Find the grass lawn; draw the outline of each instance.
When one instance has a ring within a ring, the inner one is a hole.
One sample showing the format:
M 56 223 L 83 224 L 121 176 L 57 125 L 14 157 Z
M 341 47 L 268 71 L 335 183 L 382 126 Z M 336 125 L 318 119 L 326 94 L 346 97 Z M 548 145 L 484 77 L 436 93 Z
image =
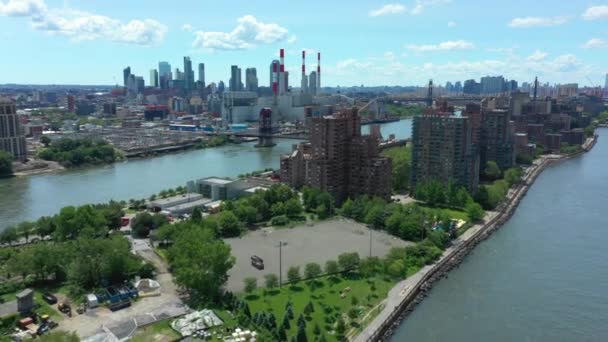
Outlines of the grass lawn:
M 364 323 L 369 322 L 378 313 L 377 309 L 368 314 L 373 309 L 386 297 L 389 290 L 394 286 L 396 282 L 379 277 L 367 279 L 361 279 L 357 273 L 346 276 L 326 277 L 318 278 L 314 281 L 299 282 L 292 286 L 285 286 L 280 289 L 267 291 L 263 289 L 259 289 L 244 298 L 249 304 L 252 315 L 258 312 L 271 312 L 276 316 L 277 325 L 281 325 L 284 319 L 286 305 L 289 300 L 293 303 L 294 319 L 290 320 L 290 328 L 287 332 L 288 339 L 297 334 L 298 318 L 304 312 L 304 308 L 309 302 L 313 302 L 314 312 L 307 318 L 306 331 L 309 340 L 313 340 L 315 336 L 313 332 L 316 323 L 327 341 L 337 341 L 334 331 L 338 317 L 342 317 L 346 323 L 346 336 L 352 329 L 352 333 L 361 326 L 360 320 L 365 317 Z M 356 318 L 349 318 L 349 311 L 355 311 L 351 314 Z M 371 290 L 373 283 L 376 290 Z M 356 297 L 356 303 L 352 300 Z
M 34 311 L 41 315 L 48 314 L 51 318 L 58 319 L 63 318 L 56 309 L 50 305 L 42 298 L 42 294 L 46 290 L 40 290 L 36 289 L 34 292 L 34 299 L 35 303 L 40 306 Z M 16 300 L 16 295 L 17 291 L 12 293 L 8 293 L 0 296 L 3 300 L 5 302 Z
M 432 207 L 425 204 L 419 204 L 421 203 L 417 204 L 424 209 L 430 212 L 436 212 L 438 211 L 445 214 L 451 218 L 454 219 L 459 219 L 465 221 L 469 221 L 467 214 L 465 211 L 448 208 Z
M 179 340 L 182 337 L 177 332 L 170 327 L 170 323 L 172 319 L 157 322 L 153 324 L 140 329 L 137 331 L 132 340 L 134 342 L 167 342 Z

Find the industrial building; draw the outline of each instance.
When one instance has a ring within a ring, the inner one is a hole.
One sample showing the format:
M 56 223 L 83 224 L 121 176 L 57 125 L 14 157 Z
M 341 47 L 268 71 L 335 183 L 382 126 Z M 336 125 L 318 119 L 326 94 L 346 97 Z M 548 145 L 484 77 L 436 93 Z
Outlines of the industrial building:
M 243 180 L 233 180 L 228 178 L 214 177 L 208 177 L 206 178 L 200 179 L 193 181 L 189 181 L 186 186 L 189 192 L 199 194 L 203 197 L 210 199 L 212 201 L 220 201 L 234 199 L 251 194 L 251 191 L 246 191 L 260 186 L 257 184 L 253 184 Z
M 320 53 L 317 53 L 317 70 L 312 72 L 310 76 L 306 76 L 305 51 L 302 51 L 302 58 L 300 91 L 293 91 L 289 84 L 289 74 L 285 69 L 285 58 L 284 49 L 280 49 L 280 59 L 272 61 L 270 65 L 270 82 L 272 89 L 272 96 L 258 97 L 257 93 L 253 90 L 257 84 L 257 77 L 254 70 L 247 69 L 246 80 L 247 86 L 244 92 L 240 77 L 240 68 L 234 64 L 231 68 L 230 92 L 225 92 L 221 100 L 221 116 L 224 121 L 229 124 L 258 121 L 260 111 L 265 108 L 271 108 L 274 121 L 305 122 L 307 111 L 314 116 L 320 116 L 330 114 L 327 106 L 337 105 L 341 99 L 336 96 L 319 96 L 320 87 Z
M 12 155 L 15 160 L 25 161 L 27 157 L 27 150 L 25 136 L 20 124 L 18 115 L 17 115 L 15 103 L 10 98 L 0 97 L 0 149 L 5 151 Z
M 297 146 L 291 154 L 281 158 L 281 181 L 296 188 L 306 185 L 318 188 L 330 192 L 338 205 L 350 197 L 355 197 L 364 194 L 389 199 L 391 194 L 392 164 L 390 158 L 382 157 L 379 153 L 378 145 L 379 141 L 370 135 L 362 136 L 360 132 L 360 117 L 356 109 L 348 109 L 330 115 L 311 118 L 310 135 L 310 143 L 304 143 Z

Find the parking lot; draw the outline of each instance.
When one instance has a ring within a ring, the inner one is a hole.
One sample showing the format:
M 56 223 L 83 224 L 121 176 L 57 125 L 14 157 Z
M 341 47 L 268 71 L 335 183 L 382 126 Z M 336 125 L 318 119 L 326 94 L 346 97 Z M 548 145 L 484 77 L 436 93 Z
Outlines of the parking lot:
M 263 286 L 263 275 L 270 273 L 279 274 L 279 243 L 283 241 L 282 254 L 282 268 L 283 280 L 285 283 L 288 268 L 292 266 L 300 266 L 302 274 L 306 264 L 312 262 L 318 263 L 323 267 L 327 260 L 337 260 L 338 255 L 347 252 L 358 252 L 362 258 L 369 256 L 370 248 L 370 230 L 371 234 L 372 256 L 384 256 L 393 247 L 407 246 L 410 242 L 404 241 L 380 231 L 372 231 L 363 225 L 350 220 L 342 219 L 335 219 L 317 223 L 312 226 L 304 225 L 276 230 L 266 229 L 251 232 L 241 238 L 233 238 L 224 240 L 232 246 L 232 254 L 236 259 L 236 263 L 229 273 L 230 277 L 227 284 L 229 290 L 239 292 L 243 290 L 245 278 L 252 277 L 258 278 L 258 286 Z M 257 255 L 264 260 L 264 270 L 259 270 L 253 267 L 250 259 L 252 255 Z

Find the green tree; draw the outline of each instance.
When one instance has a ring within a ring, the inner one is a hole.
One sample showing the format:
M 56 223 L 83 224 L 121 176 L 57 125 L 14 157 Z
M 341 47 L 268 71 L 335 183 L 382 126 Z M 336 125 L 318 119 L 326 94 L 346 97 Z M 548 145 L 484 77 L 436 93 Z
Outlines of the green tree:
M 242 225 L 236 215 L 231 211 L 223 211 L 218 214 L 218 223 L 220 235 L 223 237 L 235 237 L 239 236 L 242 230 Z
M 276 274 L 270 273 L 272 274 L 267 274 L 264 276 L 265 280 L 265 286 L 266 288 L 271 289 L 278 287 L 278 278 Z
M 322 272 L 321 266 L 319 264 L 312 262 L 314 263 L 310 263 L 306 264 L 304 272 L 304 277 L 308 279 L 318 277 Z
M 308 340 L 306 334 L 306 332 L 305 327 L 301 326 L 298 326 L 297 334 L 296 337 L 296 341 L 299 342 L 307 342 Z
M 333 260 L 330 260 L 326 262 L 325 266 L 325 270 L 326 274 L 333 274 L 338 273 L 340 269 L 338 264 L 339 263 Z
M 504 178 L 510 186 L 511 186 L 520 182 L 523 173 L 521 169 L 519 168 L 509 168 L 511 169 L 507 169 L 504 173 Z
M 249 294 L 250 293 L 251 293 L 257 289 L 257 278 L 253 277 L 249 277 L 244 279 L 244 291 Z
M 12 167 L 12 162 L 13 158 L 12 155 L 7 152 L 0 150 L 0 176 L 5 176 L 12 175 L 13 172 Z
M 203 219 L 202 211 L 201 210 L 199 207 L 195 207 L 193 210 L 191 218 L 193 222 L 201 222 Z
M 340 267 L 341 271 L 347 272 L 357 268 L 359 266 L 360 260 L 359 254 L 356 252 L 352 252 L 354 253 L 343 253 L 338 256 L 338 263 Z
M 248 225 L 252 225 L 258 221 L 258 214 L 256 208 L 250 205 L 244 201 L 239 201 L 235 210 L 235 215 L 243 222 Z
M 296 218 L 300 216 L 303 210 L 302 206 L 298 198 L 292 198 L 285 202 L 284 207 L 284 211 L 287 216 L 292 219 Z
M 202 228 L 191 228 L 184 231 L 179 235 L 174 244 L 169 250 L 169 259 L 176 284 L 185 289 L 195 301 L 202 303 L 209 303 L 219 298 L 221 288 L 228 279 L 228 272 L 234 264 L 235 260 L 230 254 L 231 248 L 221 240 L 217 240 L 211 230 Z
M 41 144 L 42 144 L 46 147 L 48 147 L 51 142 L 51 140 L 48 136 L 44 135 L 42 136 L 41 136 L 39 140 Z
M 484 173 L 485 177 L 491 180 L 495 180 L 500 178 L 501 176 L 501 171 L 496 162 L 494 161 L 487 161 L 484 169 Z
M 288 280 L 290 283 L 294 283 L 300 280 L 301 276 L 300 275 L 300 268 L 297 266 L 293 266 L 288 269 L 287 276 Z
M 476 203 L 477 202 L 470 201 L 470 202 L 466 204 L 465 210 L 470 220 L 474 222 L 479 220 L 482 219 L 485 213 L 483 209 L 480 204 Z
M 412 148 L 410 144 L 406 146 L 395 147 L 382 151 L 382 154 L 392 159 L 392 174 L 393 190 L 399 193 L 403 193 L 409 188 L 411 165 Z

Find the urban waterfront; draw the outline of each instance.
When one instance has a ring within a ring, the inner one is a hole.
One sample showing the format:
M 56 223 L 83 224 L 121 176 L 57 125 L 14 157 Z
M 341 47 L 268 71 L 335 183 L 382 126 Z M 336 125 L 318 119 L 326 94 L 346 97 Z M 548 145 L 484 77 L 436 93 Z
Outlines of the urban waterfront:
M 608 341 L 608 295 L 605 290 L 608 283 L 608 275 L 605 271 L 605 247 L 608 243 L 605 217 L 602 211 L 608 189 L 608 142 L 605 138 L 608 133 L 608 129 L 598 129 L 600 137 L 592 151 L 577 158 L 556 164 L 543 172 L 532 187 L 512 218 L 488 240 L 479 245 L 449 277 L 437 283 L 428 296 L 403 323 L 393 336 L 392 341 Z
M 130 160 L 109 165 L 75 169 L 57 173 L 0 179 L 0 230 L 25 220 L 33 220 L 41 216 L 56 214 L 63 206 L 105 202 L 112 199 L 123 200 L 142 198 L 166 189 L 185 184 L 189 180 L 211 176 L 234 177 L 240 174 L 267 168 L 278 168 L 280 156 L 289 152 L 297 140 L 280 139 L 273 148 L 254 148 L 255 143 L 250 143 L 168 154 L 156 157 Z M 396 134 L 397 138 L 409 138 L 411 131 L 411 119 L 381 125 L 381 132 L 386 139 L 389 134 Z M 370 126 L 362 126 L 362 132 L 366 134 Z

